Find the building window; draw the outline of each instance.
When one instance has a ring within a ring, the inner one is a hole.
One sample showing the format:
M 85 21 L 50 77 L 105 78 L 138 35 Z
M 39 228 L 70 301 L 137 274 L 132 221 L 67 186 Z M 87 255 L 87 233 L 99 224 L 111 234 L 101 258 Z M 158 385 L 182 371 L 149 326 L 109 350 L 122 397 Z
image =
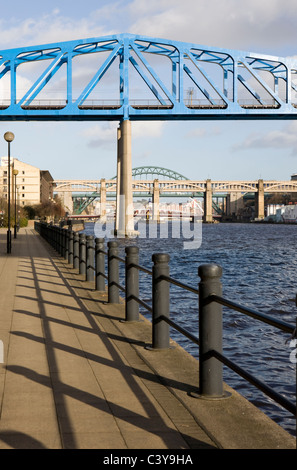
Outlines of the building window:
M 22 172 L 23 176 L 25 173 L 24 169 Z
M 22 198 L 25 198 L 25 194 L 22 194 Z
M 25 186 L 22 186 L 22 190 L 25 190 Z

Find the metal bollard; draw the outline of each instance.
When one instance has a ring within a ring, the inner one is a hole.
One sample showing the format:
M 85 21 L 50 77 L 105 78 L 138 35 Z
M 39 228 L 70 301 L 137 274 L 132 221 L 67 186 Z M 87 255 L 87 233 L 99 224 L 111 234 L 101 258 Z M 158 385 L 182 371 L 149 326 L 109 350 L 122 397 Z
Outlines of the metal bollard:
M 73 232 L 71 228 L 69 231 L 69 243 L 68 260 L 69 264 L 72 264 L 73 266 L 73 245 L 74 241 Z
M 64 229 L 65 233 L 65 243 L 64 256 L 65 260 L 69 261 L 68 260 L 69 248 L 69 230 Z
M 95 261 L 94 256 L 94 237 L 90 235 L 89 234 L 86 238 L 86 281 L 93 281 L 94 279 L 94 265 Z
M 139 248 L 135 246 L 125 248 L 126 255 L 125 272 L 125 295 L 126 299 L 125 310 L 125 317 L 126 321 L 139 321 L 139 305 L 135 298 L 139 298 L 139 270 L 134 265 L 139 265 Z
M 73 236 L 73 268 L 75 269 L 79 269 L 79 235 L 76 231 Z
M 152 271 L 153 275 L 152 294 L 152 304 L 153 308 L 152 325 L 152 349 L 162 349 L 169 348 L 170 343 L 169 328 L 169 324 L 163 318 L 169 318 L 169 306 L 170 302 L 169 297 L 169 282 L 160 278 L 162 275 L 169 276 L 169 262 L 170 258 L 168 254 L 160 254 L 155 254 L 151 257 L 154 263 Z
M 63 245 L 62 238 L 63 234 L 62 229 L 63 228 L 59 227 L 59 248 L 58 252 L 61 256 L 62 254 L 62 249 Z
M 108 303 L 119 303 L 119 287 L 118 289 L 119 281 L 119 264 L 118 260 L 113 257 L 118 256 L 118 243 L 115 241 L 109 241 L 108 244 Z
M 199 286 L 199 338 L 200 342 L 199 347 L 199 394 L 201 398 L 214 399 L 223 398 L 228 396 L 223 390 L 223 364 L 218 360 L 211 356 L 211 351 L 215 350 L 222 354 L 222 306 L 218 303 L 208 301 L 211 294 L 221 296 L 222 294 L 222 286 L 220 280 L 222 273 L 222 268 L 214 264 L 206 264 L 199 267 L 198 272 L 201 279 Z
M 79 274 L 86 275 L 86 238 L 85 234 L 81 233 L 80 235 L 79 233 Z
M 104 238 L 96 238 L 95 241 L 95 290 L 104 291 L 105 291 L 105 280 L 104 276 L 105 270 L 105 256 L 103 252 L 104 250 Z
M 53 237 L 53 246 L 56 252 L 57 250 L 57 227 L 54 227 L 53 230 L 54 230 Z
M 61 254 L 63 258 L 65 258 L 66 248 L 66 231 L 63 227 L 62 229 L 62 252 Z

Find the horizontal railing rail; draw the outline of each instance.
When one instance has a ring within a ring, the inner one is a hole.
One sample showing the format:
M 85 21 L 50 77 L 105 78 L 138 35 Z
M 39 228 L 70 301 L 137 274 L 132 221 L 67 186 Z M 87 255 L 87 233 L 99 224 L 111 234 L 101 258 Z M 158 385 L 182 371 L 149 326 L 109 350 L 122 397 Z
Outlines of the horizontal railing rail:
M 86 237 L 83 233 L 79 234 L 67 229 L 44 223 L 36 222 L 35 229 L 44 238 L 81 274 L 85 275 L 87 281 L 95 281 L 95 290 L 103 291 L 107 290 L 109 303 L 120 303 L 119 291 L 125 292 L 125 321 L 139 321 L 139 306 L 144 307 L 152 316 L 152 349 L 162 350 L 170 347 L 169 327 L 173 328 L 199 346 L 199 396 L 208 399 L 223 399 L 228 395 L 223 388 L 223 365 L 231 369 L 291 413 L 296 415 L 296 405 L 222 354 L 222 338 L 223 321 L 222 312 L 223 306 L 253 318 L 291 335 L 291 339 L 296 338 L 296 327 L 288 323 L 248 307 L 226 299 L 222 295 L 222 269 L 219 265 L 207 264 L 199 266 L 198 273 L 200 280 L 198 289 L 176 280 L 169 275 L 169 255 L 162 253 L 152 255 L 153 266 L 151 271 L 139 264 L 139 249 L 135 246 L 125 247 L 126 257 L 122 258 L 118 253 L 118 241 L 109 241 L 107 245 L 109 250 L 105 251 L 103 238 Z M 197 295 L 199 304 L 199 334 L 198 338 L 170 318 L 170 303 L 169 288 L 171 284 Z M 139 271 L 152 277 L 152 307 L 139 297 Z M 119 279 L 119 263 L 123 263 L 125 268 L 125 286 L 121 285 Z M 105 273 L 107 263 L 107 276 Z

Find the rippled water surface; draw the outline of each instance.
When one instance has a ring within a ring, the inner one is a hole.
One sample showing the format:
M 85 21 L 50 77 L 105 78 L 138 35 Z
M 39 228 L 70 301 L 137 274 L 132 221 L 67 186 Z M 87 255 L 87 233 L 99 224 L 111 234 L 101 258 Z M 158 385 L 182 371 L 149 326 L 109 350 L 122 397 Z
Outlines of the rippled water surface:
M 296 273 L 297 261 L 296 241 L 297 225 L 243 224 L 202 224 L 202 245 L 198 248 L 185 250 L 182 238 L 142 238 L 129 240 L 119 239 L 120 249 L 120 256 L 124 258 L 124 248 L 130 245 L 138 245 L 140 249 L 140 264 L 150 269 L 152 265 L 152 253 L 164 252 L 170 254 L 170 276 L 194 287 L 199 285 L 198 266 L 205 263 L 215 263 L 221 265 L 223 269 L 222 283 L 224 297 L 280 319 L 294 325 L 296 321 L 296 306 L 295 302 L 297 291 Z M 291 348 L 289 335 L 240 313 L 224 308 L 223 352 L 229 358 L 293 402 L 296 400 L 296 365 L 290 359 Z M 292 415 L 224 366 L 224 380 L 286 429 L 292 434 L 296 436 L 296 423 Z M 171 307 L 170 314 L 172 319 L 198 337 L 198 303 L 197 296 L 172 285 L 170 291 Z M 198 357 L 198 347 L 173 329 L 170 336 L 194 356 Z M 151 301 L 151 281 L 146 274 L 140 273 L 140 297 L 148 303 Z M 86 232 L 93 234 L 93 225 L 87 223 Z M 124 280 L 124 273 L 121 269 L 122 284 Z M 140 309 L 142 314 L 146 314 L 145 310 Z

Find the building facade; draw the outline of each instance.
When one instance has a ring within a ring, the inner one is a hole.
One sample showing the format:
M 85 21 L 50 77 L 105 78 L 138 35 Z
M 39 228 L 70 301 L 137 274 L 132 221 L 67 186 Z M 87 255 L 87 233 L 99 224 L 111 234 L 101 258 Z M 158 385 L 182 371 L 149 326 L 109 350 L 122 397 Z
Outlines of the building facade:
M 49 200 L 53 198 L 53 179 L 49 171 L 43 171 L 29 164 L 22 162 L 16 158 L 10 158 L 11 168 L 10 172 L 11 178 L 10 184 L 11 192 L 11 199 L 13 202 L 16 195 L 17 204 L 22 207 L 28 205 L 32 206 Z M 0 176 L 0 198 L 8 199 L 8 157 L 1 157 Z

